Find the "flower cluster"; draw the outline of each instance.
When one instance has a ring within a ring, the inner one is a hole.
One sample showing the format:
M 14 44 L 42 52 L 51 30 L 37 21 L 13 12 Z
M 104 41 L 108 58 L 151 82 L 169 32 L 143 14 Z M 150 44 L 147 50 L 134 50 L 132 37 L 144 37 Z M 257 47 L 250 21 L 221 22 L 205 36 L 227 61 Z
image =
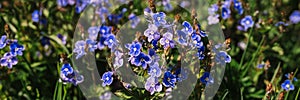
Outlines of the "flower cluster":
M 15 66 L 18 62 L 17 56 L 22 56 L 23 54 L 24 49 L 25 51 L 25 47 L 23 45 L 19 44 L 17 40 L 15 40 L 7 39 L 7 36 L 3 35 L 1 38 L 0 43 L 0 49 L 2 49 L 6 47 L 6 45 L 9 45 L 10 51 L 4 54 L 4 55 L 0 60 L 1 60 L 0 64 L 2 65 L 0 66 L 6 66 L 11 69 L 14 64 Z
M 285 90 L 285 91 L 294 90 L 295 88 L 293 84 L 292 85 L 292 81 L 297 81 L 297 78 L 295 78 L 293 73 L 287 73 L 289 74 L 285 74 L 286 78 L 289 78 L 287 79 L 281 84 L 281 88 Z
M 78 84 L 83 82 L 84 78 L 82 74 L 81 76 L 78 71 L 75 71 L 69 63 L 64 63 L 66 64 L 63 64 L 60 70 L 60 77 L 61 81 L 65 84 L 67 83 L 71 83 L 75 85 L 79 85 Z

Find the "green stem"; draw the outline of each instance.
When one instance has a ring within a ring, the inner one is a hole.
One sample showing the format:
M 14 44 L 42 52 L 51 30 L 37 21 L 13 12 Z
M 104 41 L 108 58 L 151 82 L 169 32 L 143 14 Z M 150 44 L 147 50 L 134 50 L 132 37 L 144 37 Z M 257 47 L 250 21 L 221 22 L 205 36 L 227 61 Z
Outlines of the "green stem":
M 241 69 L 241 67 L 242 67 L 245 56 L 248 49 L 249 44 L 250 46 L 250 41 L 253 31 L 252 33 L 253 29 L 254 28 L 251 28 L 249 36 L 247 40 L 247 44 L 242 56 L 241 61 L 238 68 Z
M 300 92 L 300 88 L 299 88 L 295 98 L 295 100 L 298 100 L 298 97 Z

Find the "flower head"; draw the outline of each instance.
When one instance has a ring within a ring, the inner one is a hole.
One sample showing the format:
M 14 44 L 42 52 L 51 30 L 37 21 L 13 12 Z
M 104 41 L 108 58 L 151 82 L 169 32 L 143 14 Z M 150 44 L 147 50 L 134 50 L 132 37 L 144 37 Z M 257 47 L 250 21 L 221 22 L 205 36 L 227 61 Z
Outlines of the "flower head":
M 191 24 L 189 22 L 185 21 L 182 23 L 182 26 L 185 27 L 181 30 L 184 32 L 185 32 L 190 35 L 191 34 L 193 33 L 193 28 Z
M 162 85 L 158 82 L 157 78 L 151 77 L 149 77 L 146 82 L 145 85 L 145 89 L 150 92 L 151 95 L 155 94 L 153 93 L 156 92 L 160 92 L 162 89 Z
M 1 63 L 0 61 L 1 66 L 7 66 L 8 68 L 12 68 L 12 66 L 17 64 L 18 63 L 18 59 L 14 56 L 13 56 L 11 52 L 7 52 L 9 53 L 5 53 L 3 57 L 1 59 Z
M 166 24 L 165 16 L 166 18 L 166 16 L 164 12 L 157 12 L 159 13 L 154 13 L 152 17 L 153 17 L 153 21 L 155 22 L 153 22 L 158 28 L 158 26 Z
M 176 76 L 171 73 L 170 71 L 167 71 L 164 73 L 163 84 L 165 87 L 170 87 L 174 88 L 175 86 L 175 84 L 177 80 L 176 81 Z
M 166 32 L 160 40 L 160 42 L 159 40 L 160 44 L 164 46 L 164 48 L 171 47 L 169 48 L 174 48 L 175 44 L 173 40 L 172 41 L 173 37 L 173 34 L 169 32 Z
M 23 45 L 18 44 L 17 40 L 13 40 L 11 44 L 10 45 L 10 51 L 13 56 L 22 55 L 23 55 L 23 50 L 24 52 L 25 48 Z
M 159 32 L 157 32 L 158 28 L 153 24 L 149 24 L 148 29 L 145 30 L 144 33 L 145 36 L 148 37 L 148 42 L 151 42 L 153 40 L 157 40 L 161 37 L 160 36 Z
M 114 34 L 109 34 L 104 42 L 105 46 L 106 44 L 111 50 L 113 46 L 116 45 L 117 41 Z
M 57 37 L 63 42 L 61 43 L 65 45 L 67 41 L 67 36 L 61 34 L 57 34 Z
M 138 56 L 133 57 L 133 60 L 132 58 L 131 63 L 137 66 L 142 66 L 145 70 L 147 68 L 147 64 L 150 64 L 151 62 L 151 57 L 150 56 L 145 54 L 141 52 Z
M 200 81 L 205 84 L 208 85 L 214 83 L 214 79 L 211 77 L 209 72 L 203 72 L 205 73 L 201 76 Z
M 211 25 L 219 23 L 220 19 L 219 21 L 219 15 L 217 14 L 215 15 L 209 15 L 207 19 L 208 21 L 208 25 Z
M 287 91 L 292 90 L 294 90 L 295 87 L 294 86 L 290 80 L 285 80 L 281 85 L 282 88 Z
M 217 64 L 221 64 L 230 63 L 231 62 L 231 58 L 230 55 L 229 55 L 224 51 L 220 51 L 219 53 L 218 51 L 215 57 L 215 62 L 216 60 Z
M 111 34 L 111 27 L 105 26 L 104 25 L 100 27 L 99 31 L 100 35 L 104 36 L 108 36 L 106 35 Z
M 209 15 L 213 15 L 217 12 L 219 7 L 218 6 L 217 4 L 213 4 L 209 9 L 208 7 L 208 11 Z
M 89 39 L 87 39 L 86 42 L 86 44 L 90 52 L 94 52 L 97 48 L 97 42 L 93 40 Z
M 140 18 L 136 16 L 136 15 L 132 13 L 133 14 L 128 15 L 130 16 L 128 17 L 131 23 L 131 28 L 136 28 L 136 27 L 139 23 L 140 22 Z
M 142 52 L 140 51 L 142 46 L 139 42 L 134 41 L 136 42 L 134 42 L 131 44 L 130 45 L 128 49 L 130 50 L 129 53 L 129 55 L 133 56 L 137 56 Z
M 81 57 L 86 54 L 85 49 L 85 44 L 86 42 L 82 40 L 79 40 L 81 41 L 78 41 L 75 43 L 75 47 L 73 51 L 73 52 L 77 54 L 76 59 L 80 58 Z
M 298 10 L 297 10 L 293 11 L 294 12 L 290 15 L 289 19 L 292 23 L 296 24 L 300 22 L 300 11 Z
M 89 39 L 94 40 L 96 40 L 98 35 L 99 29 L 100 31 L 99 27 L 93 26 L 95 27 L 89 27 L 88 31 L 89 35 Z
M 178 39 L 177 42 L 182 45 L 187 45 L 187 39 L 188 35 L 184 32 L 180 30 L 177 30 Z
M 242 3 L 237 0 L 234 0 L 234 7 L 237 12 L 238 10 L 238 12 L 240 15 L 243 14 L 243 10 L 244 12 L 242 5 Z
M 32 14 L 32 21 L 35 22 L 39 22 L 39 17 L 40 15 L 39 12 L 40 14 L 39 10 L 34 10 L 34 12 Z
M 148 72 L 150 76 L 151 74 L 151 77 L 159 77 L 161 74 L 161 70 L 158 63 L 157 62 L 155 63 L 151 66 L 150 67 L 149 71 Z
M 230 9 L 224 6 L 222 6 L 222 8 L 221 15 L 223 19 L 228 19 L 229 18 L 231 13 Z
M 0 40 L 0 49 L 4 48 L 6 45 L 6 38 L 8 38 L 4 35 L 3 35 Z
M 113 72 L 109 71 L 110 72 L 106 72 L 102 75 L 102 79 L 101 80 L 103 81 L 102 86 L 105 87 L 106 85 L 110 85 L 113 81 Z
M 244 30 L 246 30 L 251 27 L 253 27 L 254 23 L 254 21 L 253 21 L 251 16 L 249 14 L 248 16 L 244 16 L 246 17 L 242 19 L 240 23 L 244 28 Z
M 176 75 L 176 79 L 179 83 L 180 82 L 188 78 L 188 70 L 187 70 L 183 68 L 180 68 L 176 70 L 174 74 Z

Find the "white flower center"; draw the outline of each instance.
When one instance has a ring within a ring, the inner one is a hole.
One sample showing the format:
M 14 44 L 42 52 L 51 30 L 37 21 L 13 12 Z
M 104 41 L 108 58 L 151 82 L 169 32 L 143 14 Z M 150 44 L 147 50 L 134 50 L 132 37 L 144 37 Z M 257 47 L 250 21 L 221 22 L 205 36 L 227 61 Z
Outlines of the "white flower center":
M 138 48 L 133 48 L 134 51 L 138 50 L 136 49 Z

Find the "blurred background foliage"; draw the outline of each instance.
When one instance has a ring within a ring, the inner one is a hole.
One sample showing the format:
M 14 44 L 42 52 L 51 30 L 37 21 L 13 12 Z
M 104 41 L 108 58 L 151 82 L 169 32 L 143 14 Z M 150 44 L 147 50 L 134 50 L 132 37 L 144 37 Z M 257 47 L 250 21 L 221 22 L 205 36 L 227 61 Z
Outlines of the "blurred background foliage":
M 294 24 L 287 26 L 274 26 L 278 21 L 289 21 L 289 15 L 295 10 L 300 10 L 300 0 L 240 0 L 244 6 L 245 14 L 241 15 L 233 13 L 231 18 L 227 20 L 220 20 L 226 39 L 231 41 L 229 54 L 232 56 L 232 62 L 226 66 L 225 75 L 220 88 L 214 99 L 230 99 L 234 100 L 239 99 L 260 99 L 266 97 L 266 87 L 270 82 L 274 90 L 273 97 L 278 97 L 282 90 L 280 85 L 286 78 L 284 74 L 294 72 L 299 68 L 300 44 L 300 24 Z M 19 63 L 11 69 L 4 67 L 0 67 L 0 99 L 48 99 L 52 98 L 55 91 L 55 87 L 59 77 L 57 71 L 57 63 L 59 60 L 59 55 L 63 53 L 69 53 L 71 50 L 73 33 L 78 20 L 81 14 L 75 13 L 75 6 L 58 7 L 55 0 L 0 0 L 0 35 L 8 34 L 10 39 L 17 39 L 20 43 L 25 45 L 26 49 L 23 56 L 18 57 Z M 250 15 L 251 15 L 256 23 L 256 27 L 246 32 L 237 30 L 237 26 L 244 15 Z M 67 92 L 68 90 L 67 99 L 82 99 L 84 98 L 79 88 L 72 85 L 68 85 Z M 295 90 L 285 93 L 285 99 L 290 100 L 295 99 L 299 88 L 299 81 L 294 81 Z M 34 23 L 31 19 L 31 15 L 34 10 L 41 10 L 42 12 L 40 23 Z M 67 35 L 67 41 L 65 46 L 61 41 L 56 37 L 58 34 Z M 199 97 L 201 90 L 196 88 L 190 98 Z M 260 69 L 256 67 L 263 63 L 269 64 L 269 67 Z M 7 48 L 0 51 L 1 56 L 8 50 Z M 214 0 L 210 3 L 212 4 L 220 1 Z M 295 77 L 299 78 L 300 74 L 296 73 Z M 45 42 L 50 44 L 46 47 Z M 241 44 L 248 45 L 245 47 Z M 200 15 L 200 12 L 196 12 Z

